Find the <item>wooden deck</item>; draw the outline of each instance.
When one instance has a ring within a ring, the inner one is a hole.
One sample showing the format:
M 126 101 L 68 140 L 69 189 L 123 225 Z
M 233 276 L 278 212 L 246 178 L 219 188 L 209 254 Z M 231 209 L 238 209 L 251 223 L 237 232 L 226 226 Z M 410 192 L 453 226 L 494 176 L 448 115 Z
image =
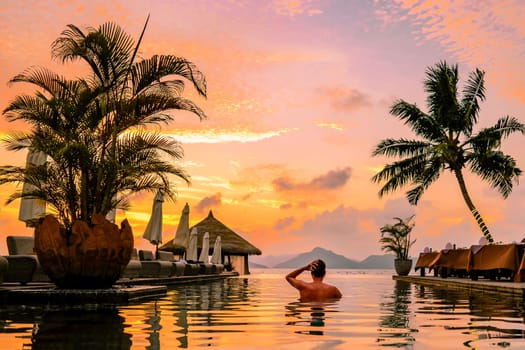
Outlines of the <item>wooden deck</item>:
M 430 276 L 424 276 L 424 277 L 415 275 L 401 276 L 394 275 L 393 279 L 417 284 L 425 286 L 430 286 L 438 288 L 451 289 L 458 289 L 470 291 L 478 293 L 486 293 L 497 294 L 515 297 L 524 298 L 525 294 L 525 282 L 514 282 L 510 280 L 504 280 L 496 281 L 485 279 L 479 279 L 475 281 L 468 278 L 460 278 L 450 277 L 446 278 Z

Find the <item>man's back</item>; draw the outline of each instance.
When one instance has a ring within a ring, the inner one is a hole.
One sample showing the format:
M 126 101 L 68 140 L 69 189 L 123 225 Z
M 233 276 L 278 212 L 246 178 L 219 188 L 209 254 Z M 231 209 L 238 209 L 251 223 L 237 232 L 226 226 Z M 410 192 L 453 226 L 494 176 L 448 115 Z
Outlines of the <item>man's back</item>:
M 299 268 L 286 275 L 286 280 L 300 292 L 300 299 L 303 301 L 319 301 L 329 299 L 337 299 L 342 297 L 342 293 L 334 286 L 322 282 L 325 275 L 325 271 L 326 265 L 322 260 L 318 259 L 305 266 Z M 306 282 L 296 278 L 296 277 L 304 271 L 310 271 L 313 282 Z
M 306 282 L 299 288 L 300 296 L 301 301 L 317 301 L 331 299 L 336 299 L 341 298 L 342 294 L 336 287 L 322 282 L 315 281 L 313 282 Z

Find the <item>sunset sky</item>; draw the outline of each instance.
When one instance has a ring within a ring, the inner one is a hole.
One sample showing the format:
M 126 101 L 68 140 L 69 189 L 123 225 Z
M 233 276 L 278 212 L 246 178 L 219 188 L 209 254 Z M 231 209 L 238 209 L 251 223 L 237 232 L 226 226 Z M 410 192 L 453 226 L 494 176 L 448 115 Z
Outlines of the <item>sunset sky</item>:
M 403 190 L 379 199 L 379 186 L 369 180 L 385 163 L 385 159 L 371 157 L 372 147 L 385 137 L 413 137 L 409 129 L 388 113 L 391 103 L 398 98 L 417 103 L 426 112 L 422 82 L 426 68 L 443 60 L 458 65 L 462 79 L 477 67 L 486 71 L 487 100 L 481 105 L 480 126 L 490 126 L 499 118 L 510 114 L 525 123 L 525 1 L 326 0 L 264 0 L 48 1 L 7 0 L 0 3 L 0 107 L 2 111 L 18 93 L 34 91 L 30 85 L 7 85 L 8 80 L 32 65 L 49 67 L 72 78 L 82 71 L 80 63 L 59 64 L 51 60 L 50 45 L 69 24 L 92 28 L 110 20 L 117 23 L 137 39 L 149 13 L 150 21 L 139 53 L 143 58 L 156 54 L 172 54 L 192 60 L 206 76 L 209 99 L 198 98 L 188 86 L 188 94 L 209 116 L 203 121 L 186 112 L 175 113 L 175 121 L 161 130 L 182 142 L 186 156 L 181 164 L 190 173 L 192 185 L 177 181 L 178 196 L 175 202 L 164 202 L 164 242 L 173 238 L 184 203 L 190 203 L 190 226 L 207 217 L 210 208 L 218 219 L 262 250 L 264 256 L 301 253 L 318 246 L 360 261 L 371 254 L 381 254 L 378 228 L 395 218 L 416 214 L 413 234 L 417 241 L 411 255 L 415 255 L 426 246 L 441 250 L 448 241 L 460 247 L 476 244 L 481 235 L 460 194 L 458 186 L 450 174 L 445 174 L 425 193 L 417 207 L 409 206 Z M 522 181 L 506 201 L 496 191 L 475 177 L 467 175 L 467 187 L 497 242 L 519 241 L 525 237 L 525 188 Z M 12 234 L 32 235 L 32 231 L 17 219 L 19 202 L 2 205 L 15 187 L 3 186 L 0 191 L 0 254 L 7 254 L 4 236 Z M 152 247 L 142 236 L 151 210 L 153 194 L 143 193 L 132 198 L 130 211 L 117 213 L 119 220 L 127 218 L 133 227 L 137 248 Z M 525 170 L 525 137 L 516 133 L 502 147 L 514 157 L 521 168 Z M 26 154 L 8 152 L 0 149 L 0 164 L 24 164 Z M 23 124 L 8 123 L 3 116 L 0 120 L 0 134 L 25 128 Z

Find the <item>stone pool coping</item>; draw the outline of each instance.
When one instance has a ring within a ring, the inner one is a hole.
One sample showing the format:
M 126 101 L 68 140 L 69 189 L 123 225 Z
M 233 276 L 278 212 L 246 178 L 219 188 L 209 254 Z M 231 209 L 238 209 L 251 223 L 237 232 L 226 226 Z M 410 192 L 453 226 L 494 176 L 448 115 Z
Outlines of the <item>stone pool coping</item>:
M 413 283 L 425 286 L 429 286 L 448 289 L 457 289 L 471 291 L 479 293 L 488 293 L 523 298 L 525 297 L 525 282 L 515 282 L 508 280 L 492 281 L 494 280 L 479 279 L 475 281 L 465 278 L 448 277 L 446 278 L 430 276 L 417 276 L 413 275 L 403 276 L 394 275 L 391 277 L 395 280 Z
M 32 282 L 25 285 L 17 283 L 4 283 L 0 285 L 0 305 L 20 304 L 29 305 L 74 305 L 78 306 L 101 305 L 107 304 L 112 305 L 122 305 L 144 301 L 160 297 L 165 296 L 169 286 L 192 283 L 200 283 L 232 277 L 238 276 L 238 272 L 225 272 L 220 274 L 170 277 L 162 278 L 144 278 L 122 279 L 118 280 L 112 288 L 87 290 L 83 289 L 57 289 L 53 283 Z

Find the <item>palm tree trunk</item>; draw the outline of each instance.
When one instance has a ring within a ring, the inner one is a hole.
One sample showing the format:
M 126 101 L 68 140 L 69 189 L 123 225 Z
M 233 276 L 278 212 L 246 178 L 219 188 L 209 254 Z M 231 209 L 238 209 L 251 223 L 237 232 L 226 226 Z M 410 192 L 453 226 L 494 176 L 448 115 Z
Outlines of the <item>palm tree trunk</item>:
M 464 179 L 461 169 L 454 169 L 454 173 L 459 184 L 462 195 L 469 209 L 474 217 L 484 236 L 489 243 L 489 244 L 493 244 L 494 240 L 489 230 L 480 214 L 477 209 L 474 205 L 468 193 Z

